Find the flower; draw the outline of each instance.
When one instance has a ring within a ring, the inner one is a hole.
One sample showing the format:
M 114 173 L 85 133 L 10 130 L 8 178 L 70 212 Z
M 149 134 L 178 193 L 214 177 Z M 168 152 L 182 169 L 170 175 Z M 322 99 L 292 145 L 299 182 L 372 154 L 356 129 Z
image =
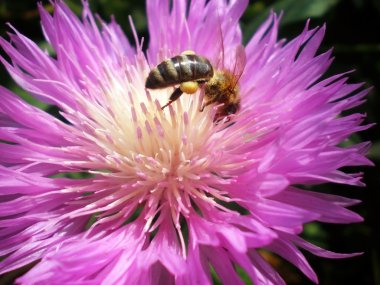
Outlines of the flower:
M 359 201 L 303 189 L 299 186 L 329 182 L 362 186 L 361 174 L 343 172 L 342 167 L 372 164 L 365 158 L 368 142 L 342 148 L 341 143 L 353 133 L 370 127 L 361 125 L 364 116 L 360 114 L 341 116 L 341 112 L 361 104 L 368 90 L 360 90 L 361 84 L 348 84 L 346 73 L 320 80 L 332 61 L 331 50 L 316 56 L 326 27 L 310 29 L 308 24 L 299 36 L 288 42 L 276 40 L 280 17 L 272 13 L 245 47 L 246 63 L 238 84 L 241 98 L 240 110 L 233 116 L 214 122 L 217 105 L 210 105 L 201 113 L 202 87 L 195 95 L 185 95 L 165 109 L 161 110 L 174 88 L 147 90 L 144 85 L 149 71 L 166 58 L 191 50 L 209 59 L 216 68 L 235 69 L 242 40 L 238 22 L 249 1 L 174 1 L 170 9 L 169 1 L 149 0 L 147 6 L 150 40 L 146 56 L 135 32 L 136 47 L 129 43 L 117 24 L 101 22 L 99 28 L 85 1 L 82 20 L 78 19 L 62 1 L 55 2 L 52 16 L 39 5 L 44 35 L 57 55 L 51 56 L 13 28 L 9 42 L 2 38 L 0 43 L 9 58 L 1 60 L 15 81 L 38 100 L 59 107 L 62 120 L 26 103 L 5 88 L 0 88 L 1 153 L 0 256 L 7 256 L 0 262 L 1 274 L 34 262 L 38 263 L 17 281 L 21 284 L 86 284 L 212 284 L 211 267 L 224 284 L 242 284 L 234 266 L 243 268 L 255 284 L 284 284 L 283 278 L 262 258 L 261 249 L 275 253 L 292 263 L 315 283 L 318 278 L 299 249 L 304 249 L 318 256 L 338 258 L 356 255 L 329 252 L 309 243 L 300 237 L 304 224 L 313 221 L 336 223 L 360 222 L 363 218 L 346 208 Z M 79 172 L 80 179 L 72 178 Z

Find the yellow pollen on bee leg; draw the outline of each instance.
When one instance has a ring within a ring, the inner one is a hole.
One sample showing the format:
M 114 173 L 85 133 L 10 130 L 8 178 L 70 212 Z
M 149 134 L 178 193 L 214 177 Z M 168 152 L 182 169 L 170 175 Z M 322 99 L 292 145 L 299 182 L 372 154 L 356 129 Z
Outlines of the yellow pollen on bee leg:
M 184 82 L 180 84 L 180 90 L 185 93 L 189 94 L 193 94 L 194 93 L 198 90 L 199 86 L 200 85 L 196 82 L 194 81 L 190 81 L 188 82 Z
M 190 50 L 186 50 L 181 53 L 183 55 L 193 55 L 196 53 L 194 51 Z

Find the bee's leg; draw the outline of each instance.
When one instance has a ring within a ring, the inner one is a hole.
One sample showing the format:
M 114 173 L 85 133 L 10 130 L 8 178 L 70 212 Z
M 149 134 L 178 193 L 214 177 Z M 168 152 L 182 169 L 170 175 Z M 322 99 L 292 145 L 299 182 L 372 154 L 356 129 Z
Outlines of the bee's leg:
M 170 105 L 180 97 L 183 93 L 183 92 L 180 88 L 176 88 L 173 92 L 169 98 L 169 102 L 162 107 L 161 106 L 161 110 L 162 110 L 166 107 Z
M 213 103 L 213 101 L 211 100 L 207 102 L 202 104 L 202 105 L 199 111 L 202 112 L 203 112 L 204 108 L 209 105 Z

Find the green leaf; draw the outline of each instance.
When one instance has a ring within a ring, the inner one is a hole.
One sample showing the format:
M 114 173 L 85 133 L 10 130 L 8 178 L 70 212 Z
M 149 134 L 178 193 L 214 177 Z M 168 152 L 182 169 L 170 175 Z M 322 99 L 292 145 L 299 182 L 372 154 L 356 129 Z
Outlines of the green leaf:
M 241 279 L 243 280 L 244 284 L 248 285 L 252 285 L 253 284 L 247 272 L 242 268 L 240 266 L 236 266 L 236 270 Z
M 380 142 L 375 142 L 372 146 L 370 150 L 368 155 L 371 160 L 380 160 Z
M 292 23 L 300 21 L 304 21 L 309 18 L 322 17 L 341 0 L 302 0 L 304 1 L 296 0 L 280 0 L 269 6 L 267 6 L 263 9 L 261 8 L 263 4 L 262 1 L 250 7 L 251 12 L 254 14 L 255 11 L 260 11 L 259 14 L 252 15 L 253 19 L 245 28 L 245 38 L 250 37 L 257 29 L 262 22 L 267 18 L 269 14 L 272 10 L 279 13 L 283 10 L 284 14 L 281 23 L 282 25 L 286 25 Z
M 218 276 L 213 267 L 210 264 L 210 269 L 213 281 L 213 285 L 222 285 L 221 281 Z
M 81 15 L 82 10 L 83 6 L 82 6 L 81 2 L 80 2 L 76 0 L 67 0 L 65 1 L 66 3 L 73 12 L 78 15 Z
M 339 144 L 339 146 L 344 147 L 349 147 L 359 143 L 363 141 L 362 140 L 358 133 L 353 133 L 349 138 L 343 141 Z
M 38 100 L 27 92 L 17 85 L 16 84 L 12 84 L 10 87 L 11 92 L 12 91 L 28 103 L 39 108 L 43 110 L 47 110 L 50 105 L 49 105 Z

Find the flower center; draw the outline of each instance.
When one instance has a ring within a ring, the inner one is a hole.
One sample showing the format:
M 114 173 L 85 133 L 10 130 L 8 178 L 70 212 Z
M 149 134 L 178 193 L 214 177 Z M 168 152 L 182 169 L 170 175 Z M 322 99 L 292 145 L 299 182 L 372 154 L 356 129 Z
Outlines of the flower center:
M 229 131 L 227 126 L 213 122 L 218 106 L 211 104 L 201 112 L 203 90 L 191 95 L 186 94 L 162 111 L 161 106 L 166 102 L 174 87 L 148 91 L 144 87 L 146 76 L 149 70 L 146 64 L 140 62 L 136 67 L 130 66 L 123 72 L 118 73 L 113 70 L 108 70 L 108 80 L 101 82 L 101 87 L 92 91 L 100 96 L 95 100 L 82 100 L 86 116 L 67 116 L 72 123 L 78 126 L 75 144 L 84 147 L 77 150 L 82 160 L 75 163 L 81 169 L 89 169 L 95 176 L 89 186 L 80 188 L 93 195 L 83 195 L 80 202 L 87 206 L 70 213 L 70 217 L 91 214 L 97 215 L 97 221 L 91 228 L 99 224 L 114 226 L 115 222 L 120 225 L 124 224 L 138 211 L 143 211 L 146 222 L 145 229 L 148 231 L 156 228 L 163 210 L 170 216 L 180 235 L 180 219 L 188 217 L 192 208 L 197 207 L 198 212 L 211 207 L 229 211 L 223 204 L 233 201 L 226 192 L 221 191 L 223 185 L 232 183 L 235 178 L 234 173 L 249 163 L 233 150 L 240 144 L 236 140 L 242 130 Z M 86 150 L 88 161 L 82 161 Z

